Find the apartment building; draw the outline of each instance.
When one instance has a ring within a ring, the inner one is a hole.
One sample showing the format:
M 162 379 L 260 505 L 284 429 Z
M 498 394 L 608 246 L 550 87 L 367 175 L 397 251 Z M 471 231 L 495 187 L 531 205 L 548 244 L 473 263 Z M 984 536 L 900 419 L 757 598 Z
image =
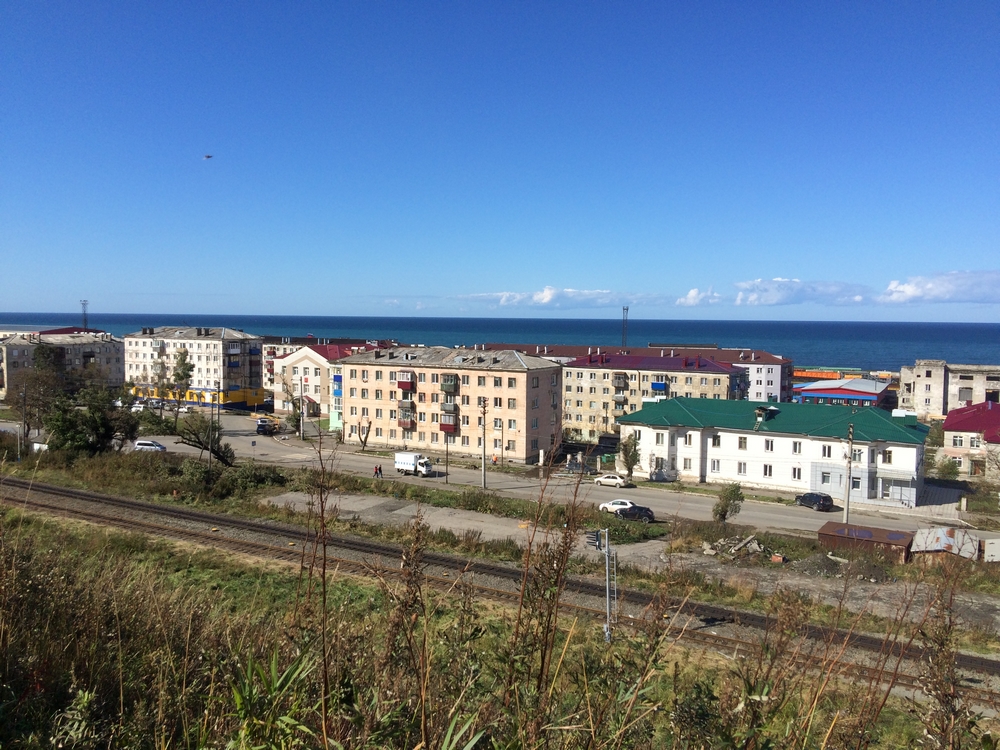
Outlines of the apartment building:
M 17 373 L 34 366 L 34 360 L 39 348 L 50 347 L 52 364 L 66 376 L 68 384 L 72 385 L 73 378 L 81 378 L 85 375 L 98 378 L 111 387 L 123 385 L 125 370 L 123 348 L 123 341 L 106 332 L 92 329 L 60 328 L 39 331 L 15 333 L 0 340 L 0 398 L 5 397 L 7 386 Z
M 511 351 L 480 351 L 439 347 L 395 347 L 351 355 L 337 362 L 342 374 L 342 384 L 345 439 L 352 442 L 367 441 L 367 446 L 397 450 L 436 451 L 478 457 L 523 463 L 537 463 L 558 440 L 561 420 L 561 366 L 548 360 Z
M 902 367 L 900 372 L 899 407 L 915 412 L 920 419 L 943 419 L 951 409 L 987 402 L 1000 403 L 1000 365 L 982 365 L 950 364 L 943 360 L 916 360 L 915 365 Z
M 277 383 L 275 365 L 276 359 L 299 350 L 305 347 L 326 346 L 338 346 L 344 353 L 339 356 L 380 348 L 386 348 L 397 345 L 396 341 L 356 339 L 352 338 L 318 338 L 313 336 L 293 337 L 263 336 L 263 366 L 262 381 L 265 387 L 272 390 Z
M 792 400 L 794 364 L 792 360 L 762 350 L 749 348 L 723 348 L 713 344 L 661 344 L 651 343 L 646 347 L 603 347 L 599 346 L 516 344 L 489 343 L 476 346 L 485 350 L 508 349 L 551 359 L 564 364 L 575 359 L 595 354 L 622 355 L 645 357 L 699 357 L 745 370 L 747 375 L 748 389 L 743 398 L 756 401 L 788 402 Z
M 303 412 L 309 417 L 325 416 L 329 418 L 329 431 L 340 431 L 343 427 L 342 369 L 339 363 L 343 358 L 367 350 L 367 343 L 345 345 L 333 344 L 311 344 L 272 358 L 273 375 L 267 388 L 272 393 L 275 413 L 291 413 L 295 403 L 301 400 Z
M 924 444 L 928 429 L 913 416 L 876 409 L 814 404 L 777 404 L 699 399 L 683 397 L 645 405 L 641 411 L 620 418 L 622 438 L 637 436 L 641 464 L 635 471 L 656 480 L 677 476 L 682 480 L 717 483 L 737 482 L 746 487 L 798 493 L 810 491 L 825 492 L 842 503 L 849 483 L 851 502 L 900 507 L 915 507 L 923 489 Z
M 574 359 L 564 365 L 563 388 L 563 424 L 565 437 L 572 441 L 597 442 L 600 435 L 617 431 L 616 418 L 635 412 L 646 402 L 680 396 L 718 400 L 745 399 L 748 383 L 747 372 L 730 364 L 699 357 L 641 356 L 600 353 Z
M 193 404 L 216 403 L 236 407 L 261 405 L 268 393 L 262 386 L 261 337 L 232 328 L 184 327 L 150 327 L 125 336 L 125 376 L 142 395 L 172 397 L 172 386 L 162 395 L 157 389 L 158 373 L 161 369 L 167 382 L 172 383 L 174 366 L 181 351 L 186 349 L 189 362 L 194 368 L 184 400 Z

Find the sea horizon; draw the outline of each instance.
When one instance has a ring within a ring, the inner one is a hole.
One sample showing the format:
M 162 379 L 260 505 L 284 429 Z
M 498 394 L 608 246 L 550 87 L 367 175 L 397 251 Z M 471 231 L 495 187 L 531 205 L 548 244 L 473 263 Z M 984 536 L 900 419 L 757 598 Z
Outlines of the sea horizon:
M 642 347 L 652 344 L 710 345 L 761 350 L 792 359 L 796 364 L 897 371 L 902 365 L 912 365 L 916 359 L 938 359 L 961 364 L 1000 364 L 1000 323 L 907 323 L 871 321 L 750 321 L 629 319 L 627 333 L 627 346 Z M 592 345 L 620 349 L 622 342 L 622 319 L 359 316 L 236 315 L 204 314 L 91 313 L 87 324 L 121 337 L 145 327 L 182 325 L 235 328 L 263 336 L 376 339 L 393 339 L 406 344 L 465 346 L 487 343 Z M 52 328 L 82 324 L 82 315 L 78 313 L 0 313 L 0 326 Z

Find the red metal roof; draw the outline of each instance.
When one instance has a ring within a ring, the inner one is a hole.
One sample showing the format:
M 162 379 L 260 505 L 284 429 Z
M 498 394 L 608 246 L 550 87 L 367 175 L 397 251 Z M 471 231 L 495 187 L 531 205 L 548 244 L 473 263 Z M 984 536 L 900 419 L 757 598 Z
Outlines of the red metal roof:
M 990 443 L 1000 443 L 1000 404 L 993 402 L 986 402 L 950 410 L 945 420 L 943 427 L 943 431 L 981 433 L 986 441 Z
M 732 364 L 715 361 L 702 357 L 660 357 L 606 354 L 593 354 L 573 360 L 565 364 L 565 368 L 582 367 L 594 367 L 610 369 L 623 369 L 652 370 L 664 372 L 673 371 L 690 371 L 723 373 L 730 374 L 734 368 Z
M 783 364 L 792 361 L 759 349 L 743 348 L 720 348 L 713 346 L 675 346 L 649 347 L 591 346 L 552 344 L 526 344 L 488 343 L 480 346 L 486 350 L 513 350 L 535 356 L 582 357 L 590 354 L 607 354 L 649 357 L 700 357 L 719 362 L 747 365 L 752 364 Z

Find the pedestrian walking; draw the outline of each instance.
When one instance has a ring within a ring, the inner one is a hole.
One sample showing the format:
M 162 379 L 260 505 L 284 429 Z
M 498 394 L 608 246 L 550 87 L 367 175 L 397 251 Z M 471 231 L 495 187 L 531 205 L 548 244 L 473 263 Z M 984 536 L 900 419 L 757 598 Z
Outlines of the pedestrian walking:
M 378 478 L 379 473 L 378 470 L 378 466 L 376 465 L 373 470 L 373 478 Z
M 384 478 L 383 476 L 383 472 L 381 464 L 380 463 L 377 467 L 377 475 L 379 479 Z

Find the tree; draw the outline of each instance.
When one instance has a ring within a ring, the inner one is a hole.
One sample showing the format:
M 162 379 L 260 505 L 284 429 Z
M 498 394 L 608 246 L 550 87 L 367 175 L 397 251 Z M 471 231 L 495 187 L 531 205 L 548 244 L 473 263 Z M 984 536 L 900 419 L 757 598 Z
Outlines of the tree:
M 371 432 L 371 426 L 370 419 L 363 417 L 357 424 L 357 430 L 362 453 L 366 450 L 367 443 Z
M 25 428 L 25 436 L 33 429 L 41 429 L 45 415 L 49 412 L 64 394 L 64 384 L 58 374 L 50 369 L 33 367 L 19 370 L 12 376 L 6 390 L 4 402 L 17 416 Z
M 168 367 L 165 355 L 162 355 L 153 362 L 151 368 L 154 381 L 156 385 L 157 396 L 159 400 L 159 415 L 162 420 L 166 396 L 167 386 L 170 381 L 168 374 Z
M 936 465 L 936 471 L 938 478 L 948 480 L 953 480 L 958 478 L 959 474 L 959 467 L 956 461 L 951 458 L 943 455 Z
M 175 356 L 175 360 L 173 372 L 173 381 L 176 392 L 176 406 L 174 424 L 174 432 L 177 433 L 177 426 L 181 405 L 186 396 L 190 384 L 190 380 L 194 370 L 194 366 L 190 361 L 188 352 L 186 348 L 181 348 Z
M 280 378 L 284 400 L 291 403 L 292 407 L 292 412 L 286 418 L 286 422 L 291 430 L 298 432 L 301 418 L 300 397 L 295 395 L 294 390 L 294 386 L 290 384 L 283 371 Z
M 719 492 L 719 498 L 713 507 L 712 512 L 713 518 L 716 522 L 724 524 L 731 518 L 739 514 L 744 498 L 740 483 L 729 483 Z
M 214 420 L 210 420 L 201 414 L 192 414 L 182 421 L 177 431 L 181 443 L 197 448 L 203 452 L 208 451 L 221 463 L 228 468 L 235 464 L 235 452 L 230 444 L 221 442 L 222 434 L 221 428 Z
M 931 421 L 925 444 L 929 447 L 942 447 L 943 445 L 944 434 L 943 429 L 943 422 L 939 420 Z
M 66 397 L 62 397 L 45 416 L 44 424 L 49 433 L 48 443 L 51 449 L 67 451 L 92 455 L 108 451 L 115 447 L 119 449 L 127 442 L 134 440 L 138 433 L 138 418 L 126 407 L 116 405 L 117 393 L 102 386 L 84 388 L 78 395 L 75 403 Z M 125 404 L 120 399 L 117 403 Z
M 635 467 L 640 463 L 640 453 L 638 445 L 638 439 L 634 433 L 621 441 L 620 450 L 621 460 L 627 474 L 627 480 L 631 483 Z

